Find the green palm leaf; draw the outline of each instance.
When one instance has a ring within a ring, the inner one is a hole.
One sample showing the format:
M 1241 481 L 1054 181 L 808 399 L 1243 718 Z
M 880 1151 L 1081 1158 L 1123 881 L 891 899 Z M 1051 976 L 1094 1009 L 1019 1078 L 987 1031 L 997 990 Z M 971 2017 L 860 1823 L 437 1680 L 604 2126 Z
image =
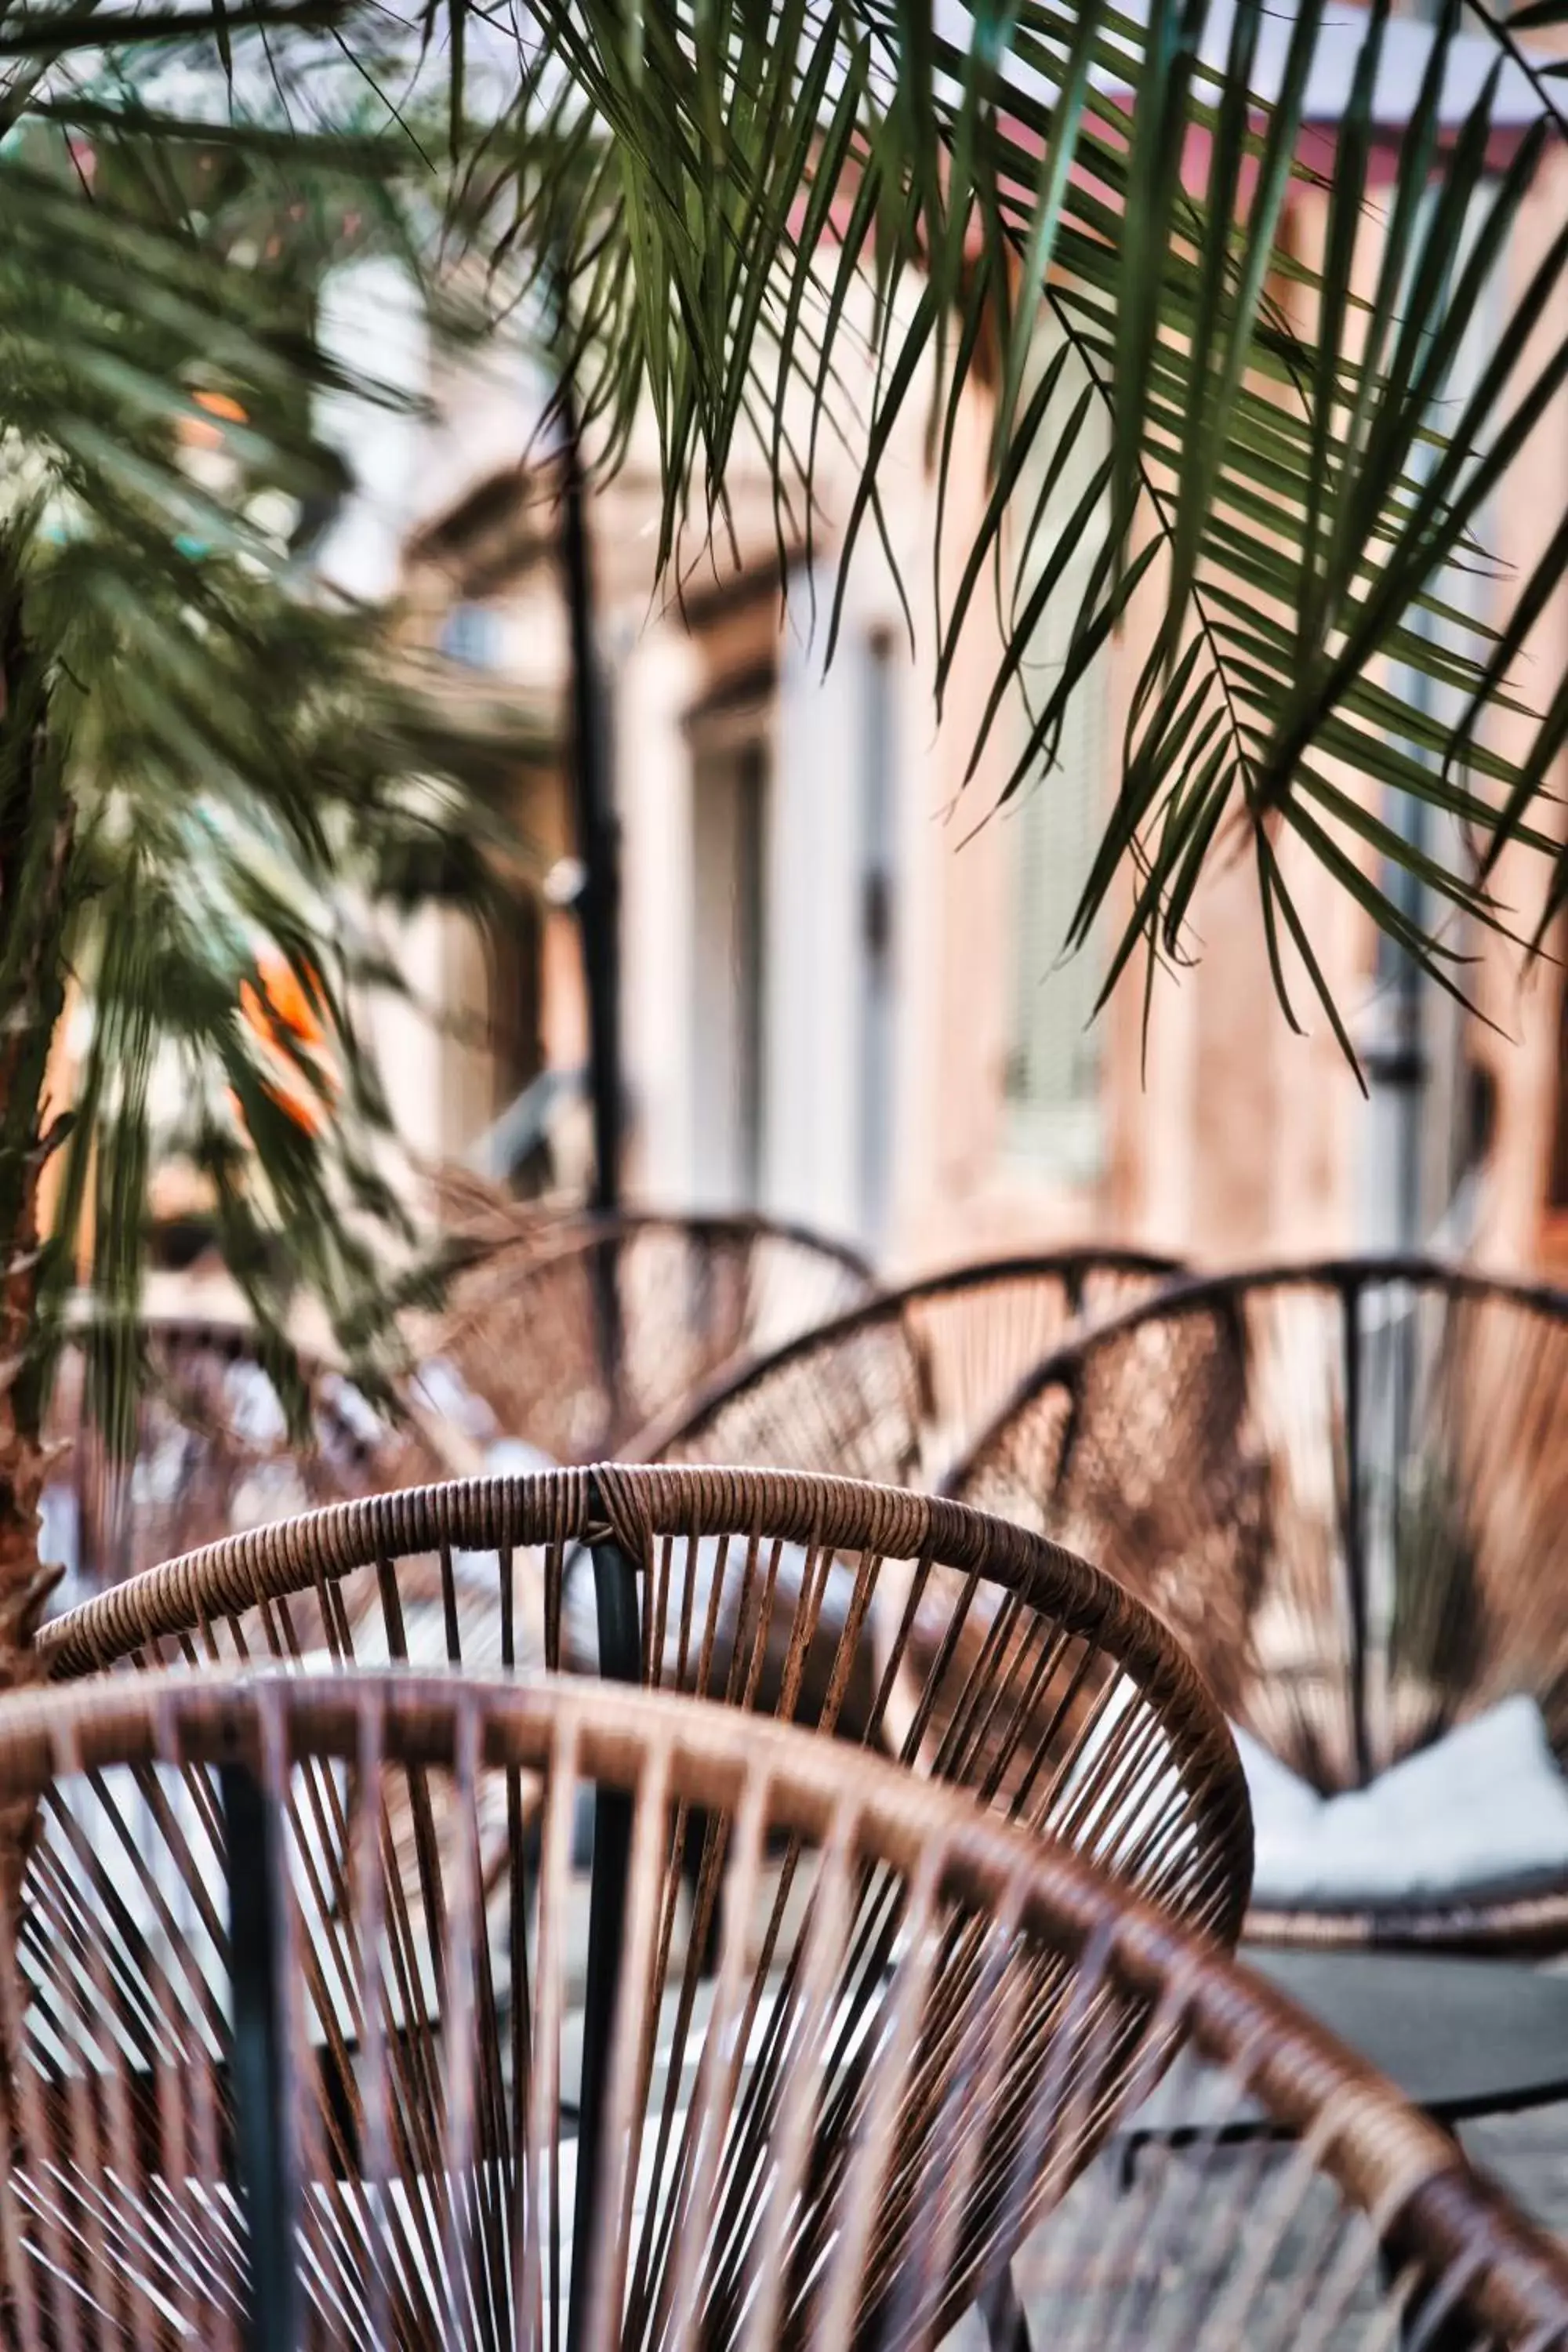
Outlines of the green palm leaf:
M 539 732 L 513 713 L 454 719 L 377 615 L 333 604 L 295 571 L 293 521 L 342 487 L 342 464 L 318 444 L 312 417 L 323 393 L 395 398 L 328 361 L 313 336 L 314 291 L 327 265 L 365 243 L 419 257 L 405 191 L 407 139 L 351 125 L 324 134 L 167 114 L 168 50 L 142 76 L 99 58 L 80 75 L 50 71 L 0 154 L 9 236 L 0 265 L 0 1025 L 20 1045 L 0 1062 L 0 1251 L 25 1278 L 26 1327 L 9 1334 L 0 1416 L 36 1433 L 58 1338 L 90 1294 L 94 1404 L 122 1437 L 139 1368 L 133 1337 L 152 1169 L 174 1153 L 204 1181 L 220 1243 L 263 1332 L 280 1352 L 302 1291 L 314 1294 L 363 1377 L 374 1383 L 396 1354 L 396 1307 L 424 1278 L 382 1087 L 362 1029 L 366 993 L 399 984 L 374 914 L 444 899 L 479 916 L 501 904 L 525 856 L 500 810 Z M 279 1026 L 264 1049 L 242 1007 L 266 957 L 281 957 L 319 1009 L 325 1055 Z M 89 1023 L 68 1102 L 39 1103 L 69 973 Z M 61 1154 L 53 1225 L 36 1248 L 31 1228 L 39 1167 Z M 221 447 L 216 472 L 192 464 L 191 431 Z M 209 40 L 205 89 L 221 95 L 224 71 Z
M 571 283 L 576 373 L 613 466 L 641 402 L 657 417 L 664 476 L 659 562 L 723 523 L 728 482 L 742 453 L 772 467 L 780 552 L 810 557 L 823 529 L 821 454 L 832 438 L 853 452 L 859 480 L 832 525 L 839 576 L 828 652 L 859 534 L 879 517 L 885 457 L 905 410 L 923 399 L 940 466 L 966 398 L 992 415 L 994 497 L 952 585 L 936 582 L 938 679 L 949 677 L 984 579 L 997 576 L 1004 646 L 973 765 L 1025 669 L 1044 606 L 1070 576 L 1079 603 L 1064 654 L 1002 791 L 1046 789 L 1068 702 L 1141 592 L 1159 607 L 1135 689 L 1117 799 L 1071 932 L 1084 940 L 1131 866 L 1135 911 L 1113 961 L 1174 950 L 1210 857 L 1248 846 L 1268 925 L 1299 926 L 1276 844 L 1291 834 L 1439 979 L 1451 979 L 1450 919 L 1509 929 L 1489 882 L 1497 844 L 1517 833 L 1541 848 L 1531 809 L 1568 721 L 1555 704 L 1522 761 L 1489 740 L 1487 714 L 1519 696 L 1503 590 L 1493 626 L 1449 611 L 1449 567 L 1481 562 L 1489 501 L 1561 380 L 1568 351 L 1532 349 L 1568 253 L 1555 245 L 1477 380 L 1449 398 L 1455 358 L 1491 285 L 1544 152 L 1544 121 L 1495 163 L 1500 66 L 1457 121 L 1447 94 L 1462 37 L 1457 4 L 1429 30 L 1386 205 L 1374 204 L 1371 171 L 1390 19 L 1386 0 L 1368 12 L 1337 135 L 1320 266 L 1290 248 L 1290 208 L 1321 187 L 1301 161 L 1314 77 L 1329 32 L 1318 0 L 1302 0 L 1278 42 L 1258 99 L 1265 11 L 1155 0 L 1137 17 L 1091 0 L 921 5 L 917 0 L 833 0 L 782 10 L 668 0 L 539 0 L 531 14 L 537 68 L 464 194 L 497 264 L 549 252 Z M 1388 813 L 1402 799 L 1458 817 L 1465 857 L 1434 860 Z M 1538 610 L 1562 576 L 1566 551 L 1555 543 L 1524 593 Z M 1029 376 L 1043 317 L 1064 354 L 1056 375 Z M 1374 285 L 1355 283 L 1374 209 L 1383 216 Z M 1051 547 L 1020 568 L 1049 499 Z M 785 413 L 805 391 L 810 423 L 803 445 Z M 1034 513 L 1018 512 L 1024 475 L 1046 483 Z M 1083 495 L 1063 507 L 1055 480 L 1069 468 Z M 1422 886 L 1418 920 L 1402 911 L 1412 878 Z

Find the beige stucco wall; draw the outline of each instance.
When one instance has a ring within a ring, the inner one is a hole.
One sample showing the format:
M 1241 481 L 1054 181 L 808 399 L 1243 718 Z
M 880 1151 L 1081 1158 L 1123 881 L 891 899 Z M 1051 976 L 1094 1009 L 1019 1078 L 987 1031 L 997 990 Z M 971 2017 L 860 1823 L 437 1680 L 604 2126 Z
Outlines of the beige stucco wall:
M 1557 965 L 1544 962 L 1523 973 L 1517 955 L 1499 946 L 1488 953 L 1479 992 L 1482 1009 L 1496 1029 L 1476 1025 L 1472 1047 L 1497 1084 L 1496 1129 L 1477 1246 L 1488 1261 L 1507 1268 L 1540 1263 L 1548 1245 L 1542 1223 L 1559 1085 L 1559 1012 L 1563 980 Z M 1548 410 L 1499 497 L 1498 537 L 1500 551 L 1521 578 L 1568 507 L 1568 404 L 1559 398 Z M 1558 148 L 1550 153 L 1515 229 L 1509 257 L 1509 296 L 1517 299 L 1560 228 L 1568 205 L 1568 160 Z M 1539 625 L 1522 673 L 1526 692 L 1541 708 L 1568 672 L 1568 597 L 1559 594 Z M 1507 856 L 1499 874 L 1498 898 L 1529 929 L 1539 903 L 1540 866 L 1532 857 L 1517 852 Z M 1568 334 L 1568 298 L 1560 288 L 1539 327 L 1525 365 L 1542 362 Z M 1520 751 L 1528 735 L 1521 722 L 1501 712 L 1493 721 L 1494 739 L 1504 749 Z M 1562 761 L 1552 780 L 1558 804 L 1538 812 L 1542 829 L 1560 832 L 1565 777 Z M 1568 1271 L 1568 1259 L 1553 1252 L 1556 1272 Z M 1563 945 L 1561 925 L 1552 947 L 1560 959 Z
M 694 1192 L 690 747 L 682 722 L 720 669 L 772 653 L 781 680 L 768 740 L 794 814 L 772 841 L 770 982 L 776 1050 L 769 1075 L 766 1206 L 850 1230 L 857 1093 L 841 982 L 852 928 L 846 807 L 857 756 L 856 648 L 875 630 L 893 632 L 897 652 L 896 1124 L 886 1263 L 900 1271 L 996 1249 L 1100 1236 L 1144 1243 L 1213 1262 L 1351 1249 L 1363 1240 L 1371 1118 L 1298 960 L 1286 953 L 1292 1001 L 1305 1034 L 1293 1034 L 1274 994 L 1247 845 L 1216 861 L 1194 903 L 1187 964 L 1155 980 L 1145 1057 L 1141 971 L 1132 971 L 1103 1018 L 1104 1164 L 1091 1185 L 1047 1185 L 1008 1153 L 1005 1115 L 1014 923 L 1012 816 L 992 809 L 1003 775 L 994 753 L 963 784 L 997 650 L 983 598 L 959 653 L 940 724 L 933 710 L 930 570 L 938 507 L 925 457 L 926 384 L 917 386 L 888 456 L 889 521 L 917 620 L 910 648 L 887 564 L 868 527 L 857 556 L 839 674 L 824 684 L 803 597 L 724 614 L 725 581 L 770 564 L 776 546 L 763 453 L 732 472 L 735 543 L 690 559 L 684 579 L 710 606 L 700 635 L 651 591 L 657 446 L 646 419 L 620 481 L 592 502 L 623 835 L 625 1037 L 632 1114 L 627 1182 L 642 1197 L 679 1206 Z M 1468 1045 L 1498 1080 L 1497 1142 L 1482 1194 L 1478 1248 L 1497 1263 L 1535 1258 L 1556 1086 L 1558 976 L 1547 969 L 1521 987 L 1515 958 L 1489 950 L 1476 983 L 1500 1035 L 1476 1028 Z M 1287 834 L 1277 845 L 1304 923 L 1352 1030 L 1365 1017 L 1376 945 L 1368 919 Z M 1517 570 L 1568 503 L 1568 418 L 1557 411 L 1498 504 L 1498 546 Z M 973 394 L 959 414 L 946 509 L 948 581 L 983 509 L 988 413 Z M 552 1060 L 577 1061 L 585 1044 L 575 932 L 563 918 L 547 929 L 545 1037 Z M 1525 209 L 1510 268 L 1521 284 L 1568 201 L 1568 163 L 1554 157 Z M 816 588 L 829 595 L 850 470 L 823 442 Z M 1119 746 L 1129 697 L 1149 642 L 1151 594 L 1114 649 L 1110 741 Z M 1543 622 L 1532 659 L 1546 692 L 1568 662 L 1568 610 Z M 1310 196 L 1292 215 L 1292 235 L 1309 260 L 1321 242 L 1323 205 Z M 547 631 L 530 639 L 547 670 L 563 654 Z M 1359 264 L 1369 285 L 1378 253 L 1373 217 Z

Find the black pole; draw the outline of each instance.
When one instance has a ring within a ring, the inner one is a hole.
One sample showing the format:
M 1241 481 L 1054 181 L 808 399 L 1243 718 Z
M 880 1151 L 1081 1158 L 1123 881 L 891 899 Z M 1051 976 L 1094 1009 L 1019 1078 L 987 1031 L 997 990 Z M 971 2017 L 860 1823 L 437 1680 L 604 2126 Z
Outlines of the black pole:
M 1363 1298 L 1361 1283 L 1352 1276 L 1344 1283 L 1341 1297 L 1344 1351 L 1342 1370 L 1347 1511 L 1344 1538 L 1351 1647 L 1351 1691 L 1356 1786 L 1365 1788 L 1373 1777 L 1368 1705 L 1368 1596 L 1369 1468 L 1365 1456 Z
M 243 1764 L 224 1764 L 219 1774 L 228 1886 L 231 1983 L 234 2012 L 233 2083 L 239 2197 L 248 2239 L 250 2293 L 244 2330 L 247 2352 L 296 2352 L 300 2342 L 295 2207 L 286 2044 L 281 1828 L 278 1807 Z
M 584 877 L 578 898 L 590 1031 L 590 1080 L 595 1146 L 595 1181 L 590 1205 L 603 1213 L 618 1207 L 621 1109 L 619 1015 L 619 899 L 618 842 L 604 726 L 604 702 L 595 640 L 593 594 L 584 514 L 584 479 L 574 394 L 569 373 L 559 385 L 563 481 L 561 553 L 568 614 L 571 662 L 572 746 L 576 830 Z
M 619 1990 L 632 1839 L 632 1800 L 626 1793 L 601 1788 L 596 1791 L 583 2026 L 583 2054 L 578 2111 L 578 2141 L 567 2329 L 567 2352 L 579 2352 L 585 2315 L 590 2249 L 595 2242 L 595 2213 L 603 2191 L 605 2105 L 608 2089 L 608 2064 Z M 637 1571 L 616 1542 L 605 1540 L 592 1545 L 601 1678 L 636 1685 L 641 1681 L 641 1638 Z
M 588 1007 L 595 1172 L 590 1208 L 612 1215 L 619 1204 L 621 1096 L 619 1024 L 619 895 L 618 837 L 605 735 L 603 689 L 598 672 L 581 448 L 574 389 L 569 367 L 558 388 L 563 439 L 562 558 L 570 636 L 573 759 L 576 829 L 584 877 L 577 899 Z M 616 1253 L 612 1240 L 594 1251 L 593 1285 L 598 1357 L 606 1423 L 600 1435 L 604 1452 L 614 1453 L 621 1441 L 621 1338 Z

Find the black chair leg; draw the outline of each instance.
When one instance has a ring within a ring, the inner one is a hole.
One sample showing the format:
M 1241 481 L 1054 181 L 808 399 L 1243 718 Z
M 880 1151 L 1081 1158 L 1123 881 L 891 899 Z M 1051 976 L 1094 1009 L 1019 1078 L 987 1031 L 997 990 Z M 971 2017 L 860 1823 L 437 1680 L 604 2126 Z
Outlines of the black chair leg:
M 301 2339 L 298 2302 L 299 2265 L 295 2242 L 297 2186 L 291 2157 L 292 2103 L 284 1989 L 287 1962 L 283 1927 L 284 1884 L 280 1808 L 243 1763 L 227 1763 L 218 1774 L 227 1872 L 234 2029 L 233 2082 L 237 2174 L 249 2248 L 249 2283 L 243 2332 L 247 2352 L 296 2352 Z
M 593 2217 L 601 2185 L 603 2121 L 624 1938 L 632 1834 L 632 1802 L 625 1794 L 600 1789 L 595 1798 L 578 2130 L 578 2145 L 566 2343 L 568 2352 L 577 2352 L 586 2315 L 587 2252 L 595 2238 Z M 618 1546 L 606 1540 L 592 1548 L 602 1678 L 635 1684 L 641 1679 L 641 1642 L 637 1571 Z
M 1032 2352 L 1030 2333 L 1026 2312 L 1017 2294 L 1011 2264 L 1005 2266 L 981 2297 L 980 2307 L 986 2329 L 990 2352 Z

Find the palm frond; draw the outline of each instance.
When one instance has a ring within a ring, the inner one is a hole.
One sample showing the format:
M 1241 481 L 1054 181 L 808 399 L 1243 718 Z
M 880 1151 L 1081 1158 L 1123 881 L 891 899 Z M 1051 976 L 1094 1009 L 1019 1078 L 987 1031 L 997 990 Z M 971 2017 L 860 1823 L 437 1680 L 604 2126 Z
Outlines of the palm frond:
M 1177 949 L 1199 878 L 1216 855 L 1249 852 L 1269 937 L 1293 936 L 1316 974 L 1279 849 L 1292 837 L 1439 980 L 1453 981 L 1452 919 L 1510 933 L 1489 877 L 1503 836 L 1546 845 L 1531 813 L 1548 764 L 1568 735 L 1568 698 L 1553 704 L 1523 761 L 1504 756 L 1486 723 L 1500 702 L 1520 709 L 1508 588 L 1484 557 L 1489 504 L 1568 370 L 1568 344 L 1538 349 L 1568 254 L 1560 238 L 1469 383 L 1452 377 L 1541 165 L 1550 125 L 1517 121 L 1500 165 L 1500 64 L 1458 113 L 1458 0 L 1431 26 L 1392 26 L 1386 0 L 1351 26 L 1301 0 L 1280 26 L 1256 5 L 1151 0 L 1136 14 L 1093 0 L 801 0 L 770 10 L 674 0 L 535 0 L 531 71 L 508 131 L 485 142 L 463 191 L 490 252 L 521 285 L 542 256 L 570 288 L 568 362 L 613 466 L 644 403 L 657 418 L 664 482 L 659 563 L 677 565 L 684 535 L 723 530 L 728 484 L 742 454 L 772 467 L 780 553 L 810 559 L 824 527 L 824 451 L 848 446 L 858 482 L 830 522 L 838 578 L 828 653 L 860 534 L 883 530 L 884 463 L 900 419 L 920 400 L 941 467 L 966 399 L 991 415 L 993 495 L 956 578 L 936 583 L 937 676 L 945 684 L 987 578 L 996 578 L 1003 648 L 973 767 L 1026 667 L 1045 608 L 1072 588 L 1066 648 L 1001 788 L 1049 787 L 1065 711 L 1107 639 L 1152 607 L 1112 813 L 1070 935 L 1080 943 L 1131 875 L 1131 912 L 1110 964 Z M 1320 59 L 1357 43 L 1326 184 L 1304 158 Z M 1384 122 L 1384 68 L 1394 38 L 1426 46 L 1418 83 L 1396 131 Z M 1436 813 L 1459 845 L 1438 857 L 1390 813 L 1405 803 Z M 1321 258 L 1297 251 L 1292 216 L 1308 201 L 1325 215 Z M 1456 564 L 1490 580 L 1479 619 L 1452 593 Z M 1556 544 L 1523 593 L 1540 609 L 1565 562 Z M 1372 165 L 1393 138 L 1398 149 L 1386 202 Z M 1061 362 L 1038 365 L 1043 323 Z
M 76 813 L 64 948 L 88 1013 L 46 1284 L 45 1327 L 58 1338 L 78 1284 L 85 1281 L 100 1328 L 132 1334 L 140 1291 L 151 1169 L 184 1159 L 207 1190 L 219 1244 L 262 1331 L 281 1344 L 304 1294 L 323 1306 L 342 1343 L 372 1383 L 396 1354 L 396 1283 L 416 1277 L 422 1246 L 403 1205 L 411 1191 L 363 1022 L 367 998 L 399 982 L 372 926 L 375 907 L 446 901 L 479 917 L 505 887 L 506 833 L 481 799 L 487 774 L 530 756 L 530 737 L 445 727 L 417 682 L 390 667 L 386 644 L 365 617 L 310 606 L 231 560 L 205 558 L 199 597 L 155 583 L 128 548 L 79 541 L 32 548 L 27 610 L 34 640 L 50 647 L 52 741 L 67 747 L 66 780 Z M 268 957 L 290 971 L 319 1014 L 319 1045 L 278 1024 L 260 1036 L 245 1006 L 261 1000 Z M 100 1381 L 102 1408 L 124 1416 L 124 1393 Z
M 417 261 L 422 235 L 395 179 L 408 163 L 403 133 L 337 128 L 318 138 L 192 116 L 172 134 L 162 65 L 146 82 L 126 71 L 46 78 L 0 158 L 0 190 L 14 225 L 0 268 L 0 324 L 9 360 L 0 395 L 0 610 L 7 614 L 0 767 L 9 824 L 0 883 L 0 1022 L 28 1048 L 0 1068 L 0 1251 L 15 1252 L 46 1148 L 61 1155 L 21 1382 L 33 1425 L 61 1332 L 85 1302 L 96 1333 L 90 1401 L 113 1439 L 126 1439 L 140 1361 L 134 1334 L 153 1168 L 183 1158 L 205 1190 L 217 1239 L 269 1346 L 284 1348 L 302 1294 L 311 1294 L 372 1386 L 395 1355 L 398 1301 L 423 1282 L 425 1256 L 364 1020 L 368 999 L 400 981 L 374 927 L 377 908 L 446 903 L 482 919 L 527 862 L 501 805 L 540 742 L 526 717 L 451 712 L 382 616 L 334 603 L 295 568 L 296 520 L 342 479 L 314 425 L 322 394 L 402 397 L 327 360 L 312 316 L 322 269 L 366 246 Z M 319 1012 L 320 1046 L 247 1017 L 273 971 L 289 971 Z M 68 970 L 86 1035 L 42 1137 L 37 1106 Z
M 822 457 L 850 447 L 859 483 L 832 525 L 838 583 L 826 638 L 829 655 L 858 541 L 868 524 L 888 549 L 882 471 L 898 425 L 918 399 L 944 469 L 963 403 L 988 403 L 994 492 L 955 583 L 935 583 L 938 684 L 946 684 L 985 579 L 995 577 L 1004 645 L 973 767 L 1022 684 L 1044 610 L 1072 588 L 1074 625 L 1001 791 L 1049 782 L 1066 711 L 1106 640 L 1153 604 L 1115 805 L 1070 935 L 1081 943 L 1131 873 L 1131 913 L 1110 968 L 1118 976 L 1136 949 L 1177 952 L 1199 879 L 1215 856 L 1250 848 L 1268 935 L 1300 929 L 1279 851 L 1293 836 L 1438 978 L 1450 975 L 1450 919 L 1507 930 L 1490 875 L 1502 839 L 1542 843 L 1530 814 L 1568 722 L 1554 700 L 1521 761 L 1500 754 L 1485 719 L 1513 690 L 1524 622 L 1549 601 L 1565 557 L 1553 546 L 1519 597 L 1520 626 L 1452 609 L 1447 583 L 1455 561 L 1479 562 L 1488 503 L 1561 378 L 1563 353 L 1524 355 L 1564 267 L 1553 247 L 1489 367 L 1445 408 L 1453 360 L 1495 274 L 1543 153 L 1545 114 L 1494 168 L 1500 68 L 1457 120 L 1451 99 L 1461 11 L 1418 33 L 1374 4 L 1356 36 L 1309 0 L 1278 23 L 1249 1 L 1152 0 L 1133 13 L 1094 0 L 795 0 L 772 10 L 682 0 L 538 0 L 518 43 L 521 92 L 506 120 L 470 131 L 461 75 L 479 26 L 462 0 L 429 0 L 420 37 L 446 23 L 460 207 L 515 297 L 565 289 L 564 364 L 608 466 L 624 455 L 645 404 L 657 418 L 665 492 L 658 562 L 671 568 L 689 532 L 723 530 L 736 456 L 760 452 L 773 475 L 780 557 L 811 559 L 823 527 Z M 1301 160 L 1320 62 L 1350 37 L 1361 45 L 1337 120 L 1321 261 L 1293 250 L 1291 208 L 1319 184 Z M 1355 290 L 1368 237 L 1385 54 L 1415 33 L 1426 58 L 1406 119 L 1371 295 Z M 379 34 L 350 5 L 331 28 L 345 50 L 408 55 L 408 26 Z M 1389 811 L 1402 803 L 1437 812 L 1460 848 L 1436 858 Z M 1541 11 L 1508 19 L 1513 72 L 1549 94 L 1552 69 L 1520 47 Z M 107 466 L 107 446 L 68 418 L 76 462 Z M 1043 383 L 1035 359 L 1044 319 L 1065 356 Z M 250 20 L 221 10 L 224 72 Z M 1047 546 L 1040 510 L 1068 469 L 1083 493 L 1051 508 Z M 67 7 L 60 56 L 86 31 Z

